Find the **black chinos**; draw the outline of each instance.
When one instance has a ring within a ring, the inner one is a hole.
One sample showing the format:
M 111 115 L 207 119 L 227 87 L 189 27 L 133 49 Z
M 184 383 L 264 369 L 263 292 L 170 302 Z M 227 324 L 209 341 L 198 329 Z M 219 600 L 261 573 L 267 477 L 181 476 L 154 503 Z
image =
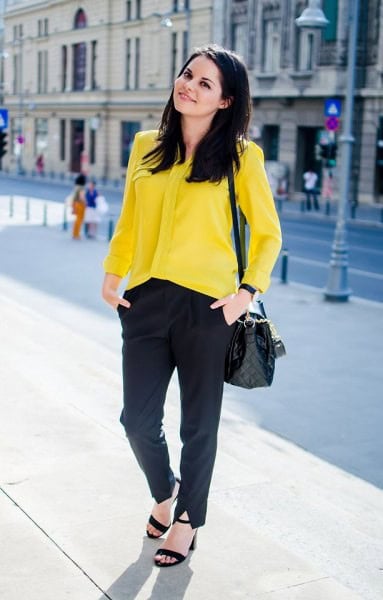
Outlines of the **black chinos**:
M 181 485 L 174 516 L 175 520 L 186 510 L 193 528 L 201 527 L 205 522 L 208 494 L 216 455 L 218 426 L 220 417 L 223 389 L 225 353 L 234 329 L 226 323 L 222 308 L 211 309 L 210 304 L 216 299 L 165 280 L 151 279 L 145 283 L 125 292 L 124 297 L 131 302 L 131 309 L 119 305 L 118 310 L 122 325 L 123 349 L 123 382 L 124 404 L 121 420 L 134 453 L 147 479 L 153 498 L 159 503 L 171 496 L 176 479 L 170 466 L 168 449 L 162 426 L 165 399 L 172 372 L 177 368 L 181 397 L 181 419 L 180 436 L 183 444 L 180 465 Z

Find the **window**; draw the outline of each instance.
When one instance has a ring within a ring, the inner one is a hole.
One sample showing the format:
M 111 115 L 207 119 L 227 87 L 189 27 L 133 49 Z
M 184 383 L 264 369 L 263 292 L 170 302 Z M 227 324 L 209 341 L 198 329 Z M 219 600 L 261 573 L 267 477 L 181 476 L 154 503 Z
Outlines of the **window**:
M 48 119 L 42 118 L 36 118 L 35 121 L 35 156 L 38 156 L 40 154 L 46 154 L 48 147 Z
M 280 22 L 274 19 L 269 19 L 264 21 L 263 51 L 263 71 L 267 73 L 276 73 L 279 71 L 280 59 L 280 32 L 279 30 Z
M 141 0 L 136 0 L 136 19 L 141 19 Z
M 278 125 L 265 125 L 262 130 L 262 147 L 264 152 L 265 160 L 270 161 L 278 161 L 279 157 L 279 135 L 280 129 Z
M 65 162 L 66 158 L 66 151 L 65 153 L 66 147 L 66 120 L 61 118 L 60 123 L 60 160 Z
M 126 19 L 127 21 L 131 21 L 132 19 L 132 2 L 131 0 L 127 0 L 126 5 Z
M 17 94 L 21 92 L 21 56 L 22 55 L 18 54 L 13 56 L 13 94 Z
M 131 85 L 131 40 L 127 38 L 126 42 L 125 63 L 125 89 L 130 89 Z
M 90 130 L 90 140 L 89 163 L 93 166 L 96 162 L 96 130 L 92 128 Z
M 247 56 L 248 38 L 248 23 L 235 23 L 232 27 L 232 49 L 246 59 Z
M 189 34 L 188 30 L 182 32 L 182 59 L 183 63 L 185 63 L 187 59 L 189 54 L 189 49 L 188 51 L 189 45 Z
M 297 41 L 297 52 L 296 65 L 297 71 L 312 71 L 314 67 L 314 59 L 315 39 L 313 31 L 300 30 L 298 34 Z
M 44 50 L 38 52 L 38 64 L 37 87 L 37 93 L 46 93 L 48 90 L 48 51 Z
M 129 158 L 135 134 L 141 129 L 141 122 L 135 122 L 131 121 L 125 122 L 121 122 L 121 158 L 120 163 L 121 167 L 126 168 Z
M 323 32 L 323 39 L 328 42 L 336 41 L 337 37 L 338 8 L 338 0 L 323 0 L 323 11 L 329 21 L 329 23 Z
M 67 86 L 67 46 L 62 46 L 61 51 L 61 91 L 65 91 Z
M 140 81 L 140 38 L 136 38 L 135 41 L 135 78 L 134 87 L 135 89 L 139 89 Z
M 47 36 L 48 36 L 48 19 L 46 18 L 44 19 L 39 19 L 38 22 L 38 37 Z
M 81 91 L 85 89 L 86 81 L 86 44 L 82 42 L 73 45 L 73 80 L 72 89 L 76 91 Z
M 91 89 L 93 90 L 97 89 L 96 69 L 97 63 L 97 41 L 95 40 L 91 42 Z
M 85 13 L 83 9 L 79 9 L 76 13 L 74 21 L 74 29 L 79 29 L 86 28 L 87 26 L 87 18 Z
M 171 62 L 170 79 L 170 85 L 172 85 L 174 81 L 176 75 L 177 59 L 177 33 L 173 31 L 171 39 L 171 59 L 170 64 Z

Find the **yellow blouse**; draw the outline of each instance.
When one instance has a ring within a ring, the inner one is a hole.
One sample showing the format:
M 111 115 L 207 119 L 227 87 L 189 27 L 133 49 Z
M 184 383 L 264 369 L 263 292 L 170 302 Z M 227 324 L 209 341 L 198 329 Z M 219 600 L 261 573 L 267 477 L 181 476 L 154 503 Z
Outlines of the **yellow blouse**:
M 215 298 L 220 298 L 236 291 L 237 259 L 231 236 L 232 221 L 227 178 L 223 179 L 220 183 L 202 182 L 187 183 L 185 179 L 190 171 L 191 159 L 153 175 L 141 159 L 154 146 L 157 131 L 147 131 L 136 134 L 128 166 L 122 210 L 110 245 L 109 252 L 103 263 L 105 272 L 124 277 L 129 273 L 128 290 L 152 278 L 164 279 Z M 240 169 L 235 178 L 237 200 L 249 224 L 250 232 L 247 268 L 242 281 L 264 293 L 270 284 L 270 275 L 279 253 L 281 245 L 281 234 L 279 221 L 274 202 L 264 169 L 262 150 L 252 142 L 248 142 L 240 160 Z

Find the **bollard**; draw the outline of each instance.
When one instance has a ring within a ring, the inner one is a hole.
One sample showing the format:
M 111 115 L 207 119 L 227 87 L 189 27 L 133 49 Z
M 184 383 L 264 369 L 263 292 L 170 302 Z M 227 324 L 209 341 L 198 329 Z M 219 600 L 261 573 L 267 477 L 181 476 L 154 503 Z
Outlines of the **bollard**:
M 300 205 L 300 210 L 303 214 L 305 211 L 305 200 L 301 200 Z
M 282 213 L 283 205 L 283 200 L 280 196 L 276 196 L 276 201 L 277 209 L 278 213 Z
M 281 277 L 280 281 L 283 285 L 288 283 L 288 251 L 287 249 L 283 249 L 281 255 Z
M 14 213 L 14 200 L 13 196 L 10 196 L 9 209 L 9 217 L 13 217 Z
M 352 203 L 351 204 L 350 208 L 351 214 L 351 218 L 354 219 L 356 218 L 356 203 L 354 202 Z
M 46 227 L 47 225 L 47 204 L 45 203 L 43 207 L 43 226 Z
M 67 211 L 67 207 L 64 203 L 63 219 L 63 223 L 62 227 L 63 231 L 66 231 L 68 228 Z
M 111 219 L 109 220 L 108 233 L 108 240 L 109 242 L 112 238 L 114 230 L 114 223 L 113 219 Z
M 325 206 L 325 214 L 326 216 L 330 216 L 331 208 L 330 202 L 331 201 L 327 200 Z
M 29 221 L 30 219 L 30 199 L 28 198 L 26 198 L 25 213 L 26 221 Z

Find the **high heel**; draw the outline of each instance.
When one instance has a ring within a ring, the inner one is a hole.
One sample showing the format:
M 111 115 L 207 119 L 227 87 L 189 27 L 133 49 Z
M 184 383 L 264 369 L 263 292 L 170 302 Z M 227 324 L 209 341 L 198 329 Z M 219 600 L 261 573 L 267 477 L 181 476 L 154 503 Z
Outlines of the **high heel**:
M 160 535 L 156 535 L 152 534 L 146 530 L 146 533 L 149 538 L 154 539 L 158 539 L 168 531 L 171 525 L 166 526 L 161 523 L 154 518 L 152 514 L 151 514 L 148 520 L 148 524 L 152 525 L 157 530 L 161 531 Z M 181 484 L 181 480 L 180 479 L 176 477 L 176 481 L 179 485 Z M 173 505 L 176 500 L 177 500 L 178 496 L 178 492 L 173 501 Z
M 154 559 L 155 564 L 159 567 L 169 567 L 177 565 L 183 562 L 187 558 L 188 554 L 186 556 L 178 552 L 168 549 L 164 549 L 160 548 L 156 553 Z M 196 530 L 194 534 L 189 548 L 189 552 L 195 550 L 197 546 L 197 534 L 198 530 Z M 156 560 L 156 557 L 161 557 L 163 556 L 177 559 L 176 562 L 161 562 L 160 560 Z M 176 521 L 185 524 L 190 524 L 189 520 L 178 518 Z

